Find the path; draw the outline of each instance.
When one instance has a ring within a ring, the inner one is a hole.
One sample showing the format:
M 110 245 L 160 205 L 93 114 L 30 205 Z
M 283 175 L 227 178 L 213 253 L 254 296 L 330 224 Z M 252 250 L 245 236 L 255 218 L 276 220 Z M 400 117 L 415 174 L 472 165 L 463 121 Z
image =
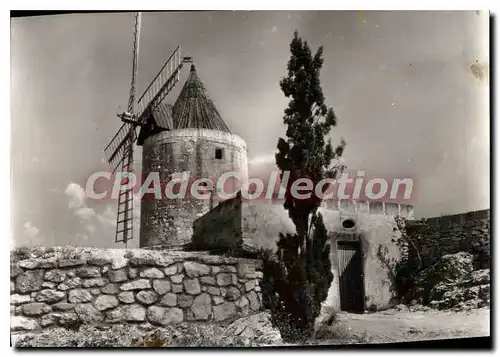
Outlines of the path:
M 414 312 L 391 310 L 373 313 L 357 314 L 339 313 L 338 321 L 333 328 L 339 340 L 347 340 L 367 343 L 401 342 L 435 339 L 474 337 L 490 336 L 490 309 L 480 309 L 467 312 L 457 312 L 430 310 L 426 312 Z

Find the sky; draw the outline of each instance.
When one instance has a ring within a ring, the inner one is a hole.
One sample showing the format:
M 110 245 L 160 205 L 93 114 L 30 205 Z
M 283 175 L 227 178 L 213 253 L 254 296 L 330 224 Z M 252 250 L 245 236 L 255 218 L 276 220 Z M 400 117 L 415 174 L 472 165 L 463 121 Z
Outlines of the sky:
M 279 81 L 285 74 L 294 29 L 314 50 L 324 45 L 324 65 L 321 72 L 321 81 L 327 104 L 335 109 L 339 122 L 330 135 L 334 143 L 343 138 L 348 142 L 343 159 L 349 170 L 364 170 L 371 175 L 412 177 L 415 184 L 415 213 L 417 217 L 429 217 L 489 208 L 490 181 L 489 102 L 488 14 L 483 12 L 420 12 L 317 11 L 191 12 L 143 13 L 137 88 L 140 95 L 172 51 L 181 44 L 183 55 L 193 57 L 199 75 L 228 127 L 247 142 L 250 173 L 273 168 L 277 139 L 286 132 L 281 118 L 288 101 L 279 90 Z M 126 109 L 132 66 L 133 13 L 74 14 L 11 19 L 11 28 L 12 232 L 16 245 L 74 245 L 113 247 L 117 202 L 90 203 L 82 190 L 90 173 L 108 169 L 102 151 L 121 124 L 116 114 Z M 165 101 L 173 103 L 188 74 L 187 68 L 181 75 L 181 81 Z M 135 153 L 136 168 L 140 168 L 141 151 L 138 147 Z M 129 246 L 138 246 L 138 233 Z

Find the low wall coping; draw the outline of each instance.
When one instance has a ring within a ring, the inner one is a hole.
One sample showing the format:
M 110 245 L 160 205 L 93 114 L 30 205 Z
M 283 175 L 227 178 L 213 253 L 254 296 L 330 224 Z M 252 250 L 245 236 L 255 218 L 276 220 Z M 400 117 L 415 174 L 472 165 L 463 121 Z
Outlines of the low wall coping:
M 217 255 L 212 255 L 206 251 L 153 250 L 145 249 L 107 249 L 88 247 L 79 247 L 65 246 L 61 247 L 40 248 L 40 247 L 18 248 L 11 250 L 11 263 L 26 261 L 31 261 L 31 263 L 26 265 L 24 269 L 53 268 L 66 266 L 87 264 L 92 265 L 100 265 L 111 264 L 113 269 L 117 269 L 128 264 L 142 266 L 156 266 L 165 267 L 178 262 L 187 261 L 196 261 L 202 263 L 214 265 L 233 264 L 248 262 L 249 263 L 256 263 L 260 260 L 237 257 L 228 257 Z

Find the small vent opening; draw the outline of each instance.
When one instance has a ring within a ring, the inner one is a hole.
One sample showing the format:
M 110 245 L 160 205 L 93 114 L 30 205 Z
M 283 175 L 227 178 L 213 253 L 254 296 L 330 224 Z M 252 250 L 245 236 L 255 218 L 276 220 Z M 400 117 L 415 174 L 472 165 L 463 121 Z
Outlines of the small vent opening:
M 352 219 L 347 219 L 342 222 L 342 227 L 346 229 L 351 229 L 355 227 L 355 221 Z
M 222 159 L 223 157 L 223 149 L 219 148 L 218 147 L 215 151 L 215 158 L 218 159 Z

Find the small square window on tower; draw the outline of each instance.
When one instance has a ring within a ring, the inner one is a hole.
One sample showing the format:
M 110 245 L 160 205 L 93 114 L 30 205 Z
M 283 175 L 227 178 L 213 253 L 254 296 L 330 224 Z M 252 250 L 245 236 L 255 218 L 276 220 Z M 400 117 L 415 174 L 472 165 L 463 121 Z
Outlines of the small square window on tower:
M 215 151 L 215 158 L 218 159 L 222 159 L 223 157 L 223 149 L 221 148 L 216 148 Z

